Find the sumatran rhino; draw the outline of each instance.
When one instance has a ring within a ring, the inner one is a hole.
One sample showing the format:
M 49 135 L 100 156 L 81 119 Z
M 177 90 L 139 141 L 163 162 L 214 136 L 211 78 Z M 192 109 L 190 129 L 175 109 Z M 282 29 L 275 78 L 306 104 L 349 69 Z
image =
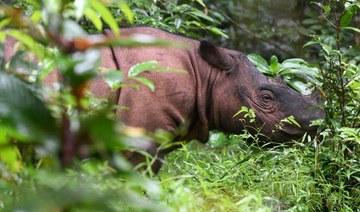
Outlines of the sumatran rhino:
M 198 41 L 173 34 L 157 29 L 147 27 L 123 28 L 120 35 L 125 36 L 130 36 L 134 34 L 141 34 L 150 35 L 156 38 L 186 43 L 189 48 L 167 48 L 153 47 L 121 48 L 115 47 L 102 49 L 103 66 L 111 68 L 119 68 L 124 72 L 125 78 L 124 84 L 132 84 L 126 78 L 128 71 L 132 65 L 146 61 L 153 60 L 159 61 L 159 66 L 184 70 L 188 73 L 178 72 L 158 72 L 150 70 L 140 75 L 150 80 L 155 84 L 155 92 L 143 85 L 139 88 L 123 87 L 116 96 L 118 105 L 126 107 L 128 109 L 116 111 L 120 119 L 128 126 L 143 128 L 152 132 L 161 129 L 171 132 L 176 140 L 185 140 L 196 139 L 202 142 L 207 142 L 209 130 L 218 130 L 223 132 L 240 134 L 247 127 L 251 129 L 258 128 L 261 134 L 275 141 L 281 142 L 299 138 L 306 133 L 314 134 L 317 128 L 309 126 L 312 120 L 324 118 L 324 111 L 318 107 L 318 98 L 316 94 L 306 96 L 299 93 L 286 86 L 282 79 L 271 79 L 260 73 L 254 65 L 241 52 L 218 47 L 207 41 Z M 93 93 L 98 96 L 105 96 L 112 92 L 102 80 L 95 80 L 91 87 Z M 254 109 L 256 116 L 256 121 L 251 123 L 241 115 L 233 116 L 244 106 Z M 280 121 L 292 115 L 301 127 L 283 122 L 281 128 L 277 127 Z M 159 144 L 153 143 L 143 148 L 154 155 Z M 139 155 L 133 154 L 130 159 L 135 162 L 139 162 Z M 111 31 L 105 31 L 106 36 L 114 36 Z M 159 164 L 155 164 L 154 170 L 159 169 Z M 161 158 L 165 152 L 161 152 L 157 155 Z M 245 123 L 240 121 L 245 119 Z
M 179 139 L 185 140 L 196 139 L 202 142 L 207 142 L 209 130 L 218 130 L 229 133 L 241 134 L 245 127 L 258 128 L 263 135 L 275 141 L 281 142 L 300 138 L 305 133 L 314 134 L 317 128 L 309 126 L 312 120 L 324 118 L 324 111 L 317 106 L 318 98 L 317 94 L 305 96 L 286 86 L 282 79 L 270 79 L 258 71 L 256 67 L 241 52 L 218 47 L 207 41 L 198 41 L 176 35 L 157 29 L 145 27 L 122 29 L 122 35 L 127 36 L 135 33 L 151 35 L 157 38 L 186 43 L 191 48 L 183 49 L 150 47 L 134 48 L 113 48 L 114 57 L 120 68 L 126 73 L 135 64 L 145 61 L 154 60 L 158 61 L 160 66 L 186 70 L 187 74 L 176 72 L 147 72 L 141 75 L 155 83 L 155 92 L 144 86 L 139 89 L 125 87 L 121 89 L 118 101 L 119 106 L 127 106 L 128 110 L 118 110 L 119 117 L 129 126 L 140 127 L 150 131 L 161 129 L 171 132 Z M 238 119 L 244 119 L 243 114 L 233 117 L 243 105 L 254 110 L 256 115 L 256 123 L 241 123 Z M 292 115 L 301 127 L 284 122 L 281 128 L 276 127 L 280 121 Z M 146 150 L 153 153 L 158 143 Z M 112 36 L 112 32 L 108 31 L 108 36 Z M 186 126 L 185 132 L 178 127 L 182 128 Z

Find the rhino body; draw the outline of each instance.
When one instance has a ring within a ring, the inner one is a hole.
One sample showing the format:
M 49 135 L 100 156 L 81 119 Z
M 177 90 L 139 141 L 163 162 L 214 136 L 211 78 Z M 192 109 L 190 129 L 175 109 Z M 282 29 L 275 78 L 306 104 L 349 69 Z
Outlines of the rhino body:
M 121 36 L 130 36 L 134 34 L 141 34 L 150 35 L 160 39 L 164 39 L 187 44 L 188 48 L 168 48 L 152 47 L 122 48 L 114 47 L 101 49 L 103 67 L 123 70 L 126 85 L 134 83 L 125 79 L 131 66 L 146 61 L 155 60 L 159 62 L 159 66 L 184 70 L 188 73 L 176 72 L 158 72 L 150 70 L 140 75 L 150 80 L 155 84 L 155 92 L 143 85 L 139 88 L 125 87 L 114 93 L 110 89 L 102 79 L 96 79 L 91 85 L 91 90 L 97 97 L 107 97 L 111 95 L 119 105 L 126 107 L 128 109 L 116 111 L 120 119 L 128 126 L 143 128 L 153 132 L 159 128 L 171 132 L 176 140 L 185 140 L 196 139 L 202 142 L 207 142 L 209 130 L 217 130 L 229 133 L 241 133 L 245 128 L 252 129 L 258 128 L 264 136 L 280 142 L 299 138 L 305 133 L 314 134 L 317 128 L 308 126 L 312 120 L 324 118 L 324 111 L 317 106 L 318 102 L 316 95 L 305 96 L 291 89 L 280 79 L 270 79 L 258 71 L 254 65 L 241 52 L 218 47 L 207 41 L 198 41 L 149 27 L 125 28 L 121 30 Z M 243 106 L 254 109 L 256 116 L 256 121 L 251 123 L 242 115 L 234 116 Z M 281 120 L 293 115 L 301 127 L 284 124 L 281 129 L 275 129 Z M 154 155 L 158 144 L 154 143 L 144 149 Z M 132 155 L 130 159 L 135 162 L 141 160 L 138 155 Z M 48 76 L 48 81 L 55 81 L 54 74 Z M 115 36 L 109 31 L 105 31 L 106 36 Z M 159 163 L 154 169 L 159 169 Z M 159 155 L 162 157 L 164 152 Z

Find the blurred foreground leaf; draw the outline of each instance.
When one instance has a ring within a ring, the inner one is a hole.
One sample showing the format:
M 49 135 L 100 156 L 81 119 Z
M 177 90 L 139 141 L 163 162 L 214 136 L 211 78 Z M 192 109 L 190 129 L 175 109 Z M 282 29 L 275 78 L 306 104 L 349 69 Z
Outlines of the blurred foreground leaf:
M 55 137 L 57 131 L 55 121 L 48 110 L 45 105 L 36 94 L 35 87 L 12 75 L 0 71 L 0 125 L 4 125 L 8 127 L 12 127 L 32 141 L 44 141 L 44 139 L 53 138 Z

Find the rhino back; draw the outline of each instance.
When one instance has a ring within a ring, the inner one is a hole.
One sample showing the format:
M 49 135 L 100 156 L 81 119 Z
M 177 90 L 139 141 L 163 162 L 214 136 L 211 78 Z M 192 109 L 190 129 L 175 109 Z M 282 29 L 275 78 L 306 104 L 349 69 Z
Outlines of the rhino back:
M 196 78 L 197 66 L 196 57 L 196 41 L 152 28 L 144 27 L 139 28 L 122 29 L 122 36 L 127 36 L 134 33 L 138 33 L 150 35 L 160 39 L 171 40 L 175 42 L 184 42 L 191 47 L 187 48 L 172 48 L 150 47 L 128 48 L 113 48 L 114 54 L 118 62 L 121 69 L 126 77 L 129 70 L 135 64 L 153 60 L 158 61 L 158 66 L 173 68 L 173 71 L 159 72 L 150 70 L 139 75 L 153 82 L 155 86 L 155 92 L 143 85 L 138 88 L 134 88 L 130 86 L 126 86 L 121 89 L 118 105 L 127 107 L 127 109 L 118 111 L 119 116 L 127 125 L 144 128 L 148 130 L 153 131 L 159 128 L 167 130 L 179 135 L 178 127 L 189 125 L 196 113 Z M 133 80 L 125 80 L 124 84 L 140 84 Z

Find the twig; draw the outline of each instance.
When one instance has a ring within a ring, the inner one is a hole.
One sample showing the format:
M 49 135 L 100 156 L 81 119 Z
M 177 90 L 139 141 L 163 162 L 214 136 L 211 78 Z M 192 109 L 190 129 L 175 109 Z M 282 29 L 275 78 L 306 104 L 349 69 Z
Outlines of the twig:
M 249 34 L 257 39 L 261 41 L 269 44 L 275 47 L 289 55 L 291 57 L 297 57 L 294 54 L 287 50 L 283 48 L 279 45 L 276 43 L 263 38 L 247 29 L 246 27 L 238 23 L 230 17 L 224 13 L 222 13 L 222 15 L 237 27 L 243 31 Z

